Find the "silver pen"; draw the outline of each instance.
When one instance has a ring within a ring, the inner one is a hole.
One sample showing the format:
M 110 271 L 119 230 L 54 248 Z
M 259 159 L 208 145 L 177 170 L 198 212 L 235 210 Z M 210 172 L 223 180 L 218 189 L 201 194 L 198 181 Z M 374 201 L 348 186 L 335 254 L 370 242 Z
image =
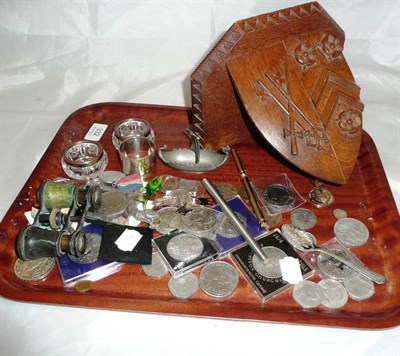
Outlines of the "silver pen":
M 202 183 L 205 188 L 211 196 L 220 207 L 223 212 L 225 213 L 232 224 L 238 232 L 247 242 L 250 247 L 263 263 L 267 264 L 269 260 L 268 258 L 260 246 L 254 239 L 254 238 L 248 230 L 239 219 L 222 196 L 220 195 L 218 191 L 215 187 L 207 178 L 203 178 Z

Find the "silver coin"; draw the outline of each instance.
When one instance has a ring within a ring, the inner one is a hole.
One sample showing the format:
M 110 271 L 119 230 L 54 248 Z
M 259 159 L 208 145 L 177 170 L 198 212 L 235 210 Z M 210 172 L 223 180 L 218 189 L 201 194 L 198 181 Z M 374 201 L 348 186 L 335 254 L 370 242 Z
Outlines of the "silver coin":
M 142 268 L 145 274 L 151 277 L 161 278 L 162 277 L 166 274 L 168 273 L 168 269 L 162 258 L 159 253 L 160 252 L 153 252 L 152 255 L 152 261 L 150 265 L 142 265 Z
M 52 271 L 55 266 L 55 257 L 45 257 L 34 260 L 25 261 L 18 258 L 14 265 L 14 272 L 17 277 L 25 281 L 31 282 L 38 281 L 45 279 Z
M 345 210 L 341 209 L 334 209 L 333 214 L 338 220 L 344 218 L 348 217 L 347 216 L 347 212 Z
M 106 192 L 102 194 L 100 207 L 97 209 L 98 213 L 107 218 L 114 218 L 119 215 L 123 213 L 128 207 L 128 198 L 124 193 L 120 192 Z
M 346 288 L 339 282 L 335 280 L 329 279 L 323 279 L 317 284 L 322 287 L 324 291 L 324 297 L 322 301 L 322 305 L 330 309 L 337 309 L 343 307 L 347 303 L 348 299 L 348 294 Z
M 159 216 L 157 212 L 151 209 L 146 209 L 144 210 L 137 210 L 133 213 L 135 214 L 131 214 L 136 220 L 148 223 L 150 225 L 152 225 L 156 221 L 160 221 L 159 218 Z
M 360 221 L 356 219 L 352 218 L 344 218 L 337 221 L 334 226 L 334 232 L 337 239 L 344 244 L 350 246 L 355 247 L 360 246 L 367 242 L 369 237 L 369 231 L 367 227 Z
M 351 299 L 357 300 L 358 301 L 365 300 L 371 297 L 375 292 L 374 283 L 369 279 L 364 277 L 355 271 L 354 273 L 344 279 L 343 283 Z
M 188 207 L 192 205 L 194 198 L 193 199 L 193 194 L 190 190 L 184 189 L 177 189 L 172 191 L 169 195 L 177 202 L 177 206 L 186 206 Z
M 310 229 L 316 225 L 317 219 L 316 215 L 310 210 L 308 209 L 301 208 L 294 210 L 291 214 L 291 220 L 293 225 L 304 230 L 306 230 Z
M 168 268 L 167 266 L 160 255 L 158 251 L 152 253 L 152 263 L 149 265 L 142 265 L 142 268 L 145 274 L 151 277 L 161 278 L 162 277 L 166 274 L 168 273 Z
M 317 258 L 317 265 L 324 276 L 331 279 L 338 280 L 342 280 L 352 274 L 353 270 L 349 267 L 340 262 L 332 257 L 328 256 L 323 253 L 320 253 Z M 353 262 L 354 259 L 350 258 L 343 250 L 337 249 L 328 249 L 329 251 L 342 258 L 346 258 Z
M 160 209 L 157 213 L 160 220 L 170 220 L 176 215 L 178 215 L 176 207 L 167 207 Z
M 174 237 L 168 242 L 167 247 L 167 252 L 170 256 L 176 260 L 181 261 L 189 261 L 194 259 L 201 255 L 203 251 L 203 244 L 201 240 L 197 237 L 192 235 L 183 233 L 178 235 Z
M 217 234 L 226 238 L 236 238 L 240 236 L 240 235 L 232 224 L 230 220 L 224 215 L 222 222 L 219 225 L 216 232 Z M 240 221 L 241 221 L 244 226 L 247 226 L 246 218 L 241 214 L 237 212 L 235 212 L 235 214 Z
M 70 259 L 74 261 L 81 264 L 88 264 L 97 261 L 98 259 L 100 248 L 102 236 L 100 234 L 92 233 L 86 233 L 86 246 L 84 254 L 80 257 L 72 256 L 74 255 L 69 255 Z
M 324 296 L 324 292 L 322 287 L 315 283 L 307 280 L 303 280 L 298 283 L 294 286 L 292 294 L 294 299 L 298 304 L 304 308 L 313 308 L 317 307 L 322 303 Z
M 172 295 L 178 298 L 185 299 L 189 298 L 197 292 L 199 284 L 198 279 L 194 274 L 189 273 L 177 278 L 171 278 L 168 283 L 168 287 Z
M 178 182 L 178 189 L 180 189 L 188 191 L 192 193 L 195 193 L 198 189 L 198 184 L 196 181 L 187 179 L 179 179 Z
M 213 210 L 203 207 L 198 207 L 187 213 L 183 218 L 183 230 L 191 232 L 199 232 L 208 231 L 215 227 L 217 220 L 216 215 Z
M 239 278 L 237 271 L 232 265 L 226 262 L 222 261 L 216 261 L 208 264 L 203 268 L 200 274 L 200 285 L 202 290 L 207 294 L 213 297 L 225 297 L 233 293 L 236 289 L 238 284 Z
M 174 191 L 172 190 L 178 189 L 179 185 L 179 179 L 176 177 L 171 175 L 167 175 L 167 174 L 162 176 L 162 189 L 167 192 L 170 191 Z
M 125 176 L 122 172 L 118 171 L 104 171 L 99 177 L 100 181 L 106 185 L 111 186 L 115 186 L 116 183 Z
M 252 259 L 252 263 L 255 270 L 260 274 L 265 277 L 270 278 L 278 278 L 282 277 L 282 273 L 280 265 L 280 260 L 287 257 L 286 253 L 278 248 L 271 246 L 265 246 L 267 247 L 262 247 L 262 249 L 268 258 L 268 263 L 264 264 L 258 256 L 254 254 Z
M 174 230 L 181 229 L 183 225 L 182 220 L 183 216 L 181 214 L 177 213 L 177 208 L 175 207 L 167 207 L 160 209 L 158 212 L 158 218 L 160 222 L 158 225 L 154 225 L 156 226 L 156 230 L 162 234 L 168 233 Z

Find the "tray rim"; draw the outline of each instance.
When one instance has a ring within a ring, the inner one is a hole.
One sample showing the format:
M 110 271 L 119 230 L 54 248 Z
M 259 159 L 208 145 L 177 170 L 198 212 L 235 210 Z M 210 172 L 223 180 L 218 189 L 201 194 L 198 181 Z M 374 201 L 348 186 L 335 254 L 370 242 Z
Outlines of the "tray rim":
M 227 303 L 221 308 L 213 311 L 213 315 L 197 306 L 195 312 L 189 312 L 184 305 L 177 306 L 175 302 L 175 310 L 170 312 L 156 310 L 160 304 L 170 304 L 171 300 L 158 300 L 138 299 L 122 302 L 115 297 L 101 296 L 107 302 L 99 305 L 91 298 L 87 298 L 86 302 L 82 303 L 82 295 L 68 292 L 62 289 L 51 291 L 39 288 L 32 288 L 28 287 L 23 289 L 15 287 L 0 270 L 0 295 L 11 300 L 23 302 L 30 302 L 44 304 L 51 304 L 63 306 L 82 307 L 111 310 L 121 310 L 125 311 L 198 317 L 238 320 L 272 322 L 288 324 L 292 324 L 289 319 L 282 320 L 282 314 L 294 315 L 298 312 L 291 310 L 285 311 L 273 311 L 268 307 L 256 308 L 252 305 L 244 305 L 236 317 L 228 316 L 223 312 L 238 306 Z M 400 304 L 396 309 L 384 317 L 371 319 L 367 316 L 362 318 L 362 325 L 352 317 L 345 317 L 332 314 L 318 315 L 324 313 L 308 313 L 314 314 L 312 318 L 303 318 L 301 323 L 295 320 L 294 324 L 366 329 L 379 329 L 390 328 L 400 325 Z M 78 113 L 93 108 L 105 106 L 132 106 L 139 107 L 145 110 L 176 110 L 180 112 L 186 112 L 190 117 L 190 108 L 173 106 L 109 102 L 88 105 L 77 110 L 70 115 L 60 127 L 52 141 L 7 212 L 0 224 L 0 242 L 2 234 L 4 222 L 12 212 L 12 207 L 17 201 L 19 196 L 24 193 L 24 189 L 33 178 L 37 168 L 48 152 L 49 148 L 65 125 Z M 392 223 L 397 224 L 400 228 L 400 220 L 395 202 L 384 171 L 383 166 L 375 145 L 370 135 L 364 131 L 364 137 L 367 142 L 367 150 L 376 152 L 379 158 L 374 167 L 381 175 L 380 185 L 385 187 L 385 193 L 388 187 L 392 196 L 385 196 L 386 199 L 390 198 L 390 206 L 398 213 Z M 299 314 L 305 311 L 298 311 Z M 48 300 L 49 295 L 52 299 Z M 221 303 L 217 303 L 221 307 Z

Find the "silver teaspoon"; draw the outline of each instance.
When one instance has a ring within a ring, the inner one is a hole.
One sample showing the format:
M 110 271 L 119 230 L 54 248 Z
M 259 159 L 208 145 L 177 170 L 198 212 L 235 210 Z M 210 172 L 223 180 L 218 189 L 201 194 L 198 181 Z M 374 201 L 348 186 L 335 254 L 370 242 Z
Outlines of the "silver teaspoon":
M 314 236 L 310 233 L 295 227 L 289 224 L 285 224 L 281 226 L 281 230 L 284 236 L 293 247 L 303 252 L 310 252 L 312 251 L 319 252 L 331 257 L 347 266 L 362 275 L 368 278 L 372 281 L 378 284 L 382 284 L 386 282 L 386 277 L 382 275 L 372 271 L 365 267 L 360 264 L 352 262 L 345 258 L 338 256 L 326 249 L 320 247 L 316 244 L 316 240 Z

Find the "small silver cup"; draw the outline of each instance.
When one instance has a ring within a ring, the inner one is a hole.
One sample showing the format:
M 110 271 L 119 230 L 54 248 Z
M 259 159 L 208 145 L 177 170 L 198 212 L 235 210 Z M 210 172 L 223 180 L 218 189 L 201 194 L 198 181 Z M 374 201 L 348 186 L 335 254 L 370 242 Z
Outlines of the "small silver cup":
M 145 178 L 151 175 L 154 171 L 156 158 L 156 148 L 154 142 L 150 139 L 148 137 L 136 136 L 127 139 L 121 142 L 118 150 L 121 161 L 123 173 L 127 175 L 136 173 Z

